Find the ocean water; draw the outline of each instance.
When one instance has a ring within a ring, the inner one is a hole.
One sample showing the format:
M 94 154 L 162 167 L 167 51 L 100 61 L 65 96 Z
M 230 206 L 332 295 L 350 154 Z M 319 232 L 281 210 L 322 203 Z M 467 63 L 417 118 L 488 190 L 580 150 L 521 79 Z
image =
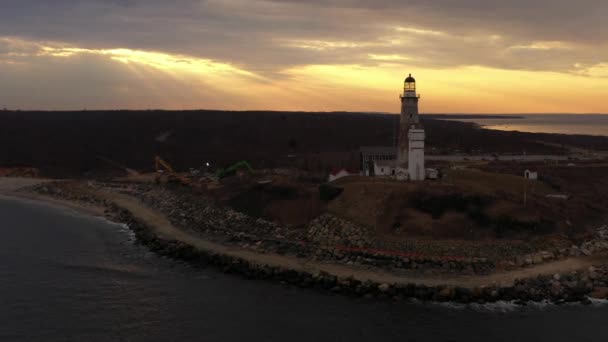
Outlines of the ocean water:
M 348 298 L 323 292 L 287 287 L 271 282 L 251 280 L 220 273 L 213 269 L 200 269 L 155 255 L 133 242 L 133 235 L 122 225 L 112 224 L 101 219 L 81 216 L 73 212 L 30 202 L 0 198 L 0 341 L 281 341 L 587 341 L 608 341 L 608 306 L 601 303 L 589 306 L 556 306 L 544 304 L 521 307 L 508 303 L 485 305 L 470 305 L 382 301 Z
M 608 114 L 522 114 L 524 115 L 515 114 L 511 116 L 524 117 L 521 119 L 500 119 L 485 119 L 481 118 L 477 119 L 453 119 L 457 121 L 473 122 L 490 129 L 509 131 L 517 131 L 539 133 L 581 134 L 588 135 L 593 135 L 608 136 Z

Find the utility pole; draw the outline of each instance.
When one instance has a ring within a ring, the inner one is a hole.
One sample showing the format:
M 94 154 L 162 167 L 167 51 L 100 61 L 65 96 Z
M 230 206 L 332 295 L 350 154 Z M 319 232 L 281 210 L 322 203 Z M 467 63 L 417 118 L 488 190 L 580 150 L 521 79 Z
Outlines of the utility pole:
M 527 194 L 528 180 L 524 175 L 524 187 L 523 200 L 524 206 L 527 206 Z

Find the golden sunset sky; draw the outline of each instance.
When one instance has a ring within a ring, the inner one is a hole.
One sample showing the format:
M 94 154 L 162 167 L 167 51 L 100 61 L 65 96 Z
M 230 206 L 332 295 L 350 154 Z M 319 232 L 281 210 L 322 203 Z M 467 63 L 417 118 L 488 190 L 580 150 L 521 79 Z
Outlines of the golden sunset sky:
M 223 109 L 236 110 L 259 109 L 278 110 L 398 112 L 403 79 L 411 72 L 416 78 L 421 96 L 421 111 L 427 113 L 608 113 L 608 0 L 521 0 L 499 1 L 467 0 L 374 0 L 174 0 L 4 0 L 0 6 L 0 108 L 19 109 Z

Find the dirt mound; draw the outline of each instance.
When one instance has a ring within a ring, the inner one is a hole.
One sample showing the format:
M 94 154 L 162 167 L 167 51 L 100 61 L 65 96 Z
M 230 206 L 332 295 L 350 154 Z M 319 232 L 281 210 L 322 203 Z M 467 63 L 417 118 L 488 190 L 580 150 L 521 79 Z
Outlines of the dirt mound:
M 304 183 L 299 183 L 282 181 L 277 181 L 270 183 L 254 183 L 238 187 L 233 186 L 229 193 L 224 193 L 224 203 L 236 210 L 253 217 L 263 218 L 277 223 L 290 225 L 300 227 L 306 226 L 312 220 L 320 215 L 322 211 L 322 204 L 319 199 L 318 190 L 315 186 Z
M 342 194 L 328 205 L 328 211 L 357 223 L 375 228 L 378 234 L 394 240 L 416 237 L 421 238 L 450 239 L 486 239 L 490 238 L 511 239 L 519 239 L 557 232 L 561 226 L 556 210 L 546 203 L 544 196 L 549 189 L 542 183 L 527 186 L 527 204 L 523 204 L 524 178 L 508 175 L 487 174 L 479 171 L 459 171 L 449 172 L 448 181 L 413 183 L 404 183 L 391 180 L 371 180 L 363 178 L 353 178 L 338 184 L 345 189 Z

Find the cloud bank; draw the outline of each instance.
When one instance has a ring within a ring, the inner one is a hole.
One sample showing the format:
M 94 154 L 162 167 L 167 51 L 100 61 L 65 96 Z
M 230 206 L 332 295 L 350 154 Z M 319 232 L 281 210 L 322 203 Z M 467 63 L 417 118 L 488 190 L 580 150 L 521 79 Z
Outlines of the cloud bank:
M 398 105 L 394 103 L 404 74 L 415 72 L 425 92 L 425 112 L 608 112 L 608 106 L 602 103 L 601 89 L 608 85 L 608 34 L 604 22 L 608 14 L 608 2 L 599 0 L 567 1 L 562 0 L 494 1 L 472 0 L 374 0 L 176 0 L 171 2 L 156 0 L 5 0 L 0 11 L 0 106 L 28 108 L 69 109 L 94 108 L 191 108 L 398 111 Z

